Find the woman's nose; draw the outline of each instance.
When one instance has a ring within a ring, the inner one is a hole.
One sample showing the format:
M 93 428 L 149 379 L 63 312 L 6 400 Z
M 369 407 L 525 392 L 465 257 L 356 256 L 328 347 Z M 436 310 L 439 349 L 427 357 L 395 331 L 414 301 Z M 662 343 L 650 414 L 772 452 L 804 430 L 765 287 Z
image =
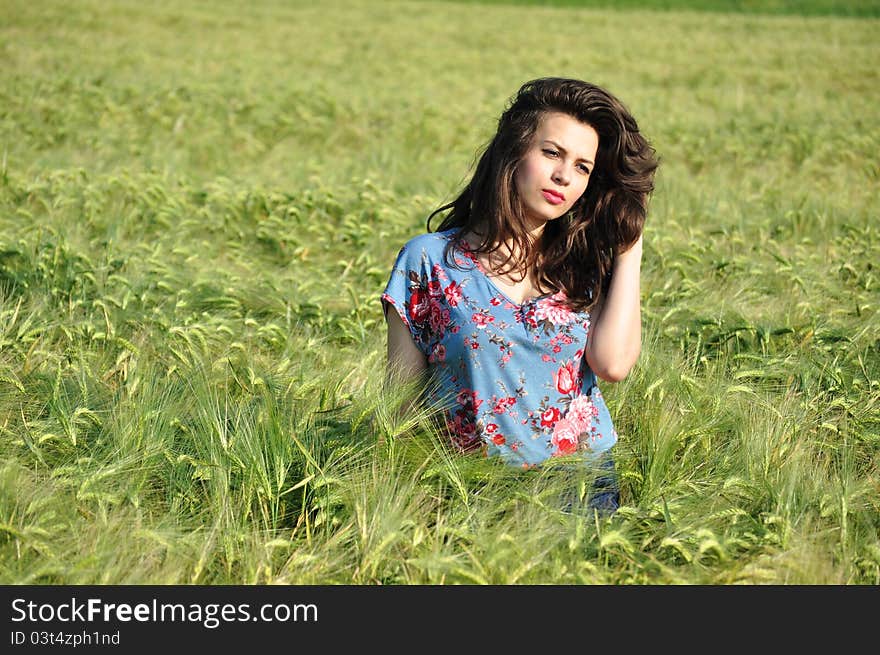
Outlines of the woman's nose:
M 560 166 L 555 169 L 552 176 L 552 180 L 557 184 L 563 186 L 568 184 L 569 180 L 569 176 L 564 167 Z

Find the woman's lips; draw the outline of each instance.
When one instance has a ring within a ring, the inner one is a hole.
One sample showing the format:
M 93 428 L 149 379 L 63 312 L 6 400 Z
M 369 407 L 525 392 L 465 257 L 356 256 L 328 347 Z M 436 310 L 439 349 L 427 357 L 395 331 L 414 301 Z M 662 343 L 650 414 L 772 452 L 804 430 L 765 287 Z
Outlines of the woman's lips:
M 545 199 L 550 203 L 554 205 L 562 204 L 565 200 L 564 196 L 552 190 L 546 189 L 542 189 L 542 194 Z

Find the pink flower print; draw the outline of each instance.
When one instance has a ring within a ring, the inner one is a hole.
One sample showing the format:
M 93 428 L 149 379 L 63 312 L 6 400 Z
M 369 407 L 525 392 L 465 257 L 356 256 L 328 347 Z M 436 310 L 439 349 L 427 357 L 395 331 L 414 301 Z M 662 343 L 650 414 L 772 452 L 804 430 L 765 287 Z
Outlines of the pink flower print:
M 571 393 L 576 389 L 577 383 L 577 375 L 572 362 L 568 362 L 558 370 L 554 377 L 554 381 L 558 392 L 565 395 Z
M 591 428 L 592 420 L 598 413 L 598 408 L 595 407 L 590 397 L 585 395 L 579 395 L 572 400 L 565 418 L 574 424 L 579 432 L 588 432 Z
M 558 408 L 554 407 L 551 407 L 541 413 L 541 427 L 553 427 L 560 418 L 561 414 Z
M 553 360 L 553 359 L 550 355 L 544 354 L 541 357 L 542 361 L 547 362 L 549 362 Z
M 508 408 L 513 407 L 516 403 L 516 397 L 507 397 L 505 398 L 501 398 L 496 400 L 493 410 L 497 414 L 502 414 L 506 412 Z
M 449 305 L 455 308 L 462 299 L 462 288 L 457 282 L 453 281 L 444 290 L 444 294 Z
M 579 432 L 574 424 L 563 417 L 555 424 L 551 440 L 551 444 L 555 449 L 551 456 L 558 456 L 571 454 L 577 451 Z
M 541 321 L 546 320 L 550 322 L 554 325 L 566 325 L 572 322 L 576 319 L 576 315 L 563 304 L 565 296 L 560 292 L 548 298 L 538 301 L 535 315 L 537 319 Z
M 490 323 L 494 321 L 494 317 L 493 316 L 480 313 L 474 313 L 471 320 L 475 324 L 478 329 L 483 329 Z
M 444 281 L 448 279 L 442 267 L 438 264 L 434 264 L 432 268 L 432 272 L 433 276 L 440 280 Z
M 496 306 L 500 305 L 502 301 L 496 296 L 494 296 L 490 299 L 490 303 L 494 306 Z

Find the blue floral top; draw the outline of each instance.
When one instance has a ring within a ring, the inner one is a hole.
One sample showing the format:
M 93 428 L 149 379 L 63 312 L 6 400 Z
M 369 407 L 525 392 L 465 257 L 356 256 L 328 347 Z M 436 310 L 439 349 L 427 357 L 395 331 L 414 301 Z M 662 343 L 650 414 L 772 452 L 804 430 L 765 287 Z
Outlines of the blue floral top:
M 497 288 L 468 246 L 452 247 L 454 230 L 420 235 L 407 242 L 398 255 L 381 300 L 394 306 L 421 352 L 426 356 L 434 383 L 429 388 L 429 401 L 440 403 L 452 443 L 462 451 L 482 450 L 487 455 L 501 455 L 508 463 L 530 468 L 554 456 L 571 455 L 588 459 L 608 449 L 618 440 L 606 404 L 583 355 L 590 329 L 590 313 L 575 313 L 565 307 L 563 292 L 515 303 Z

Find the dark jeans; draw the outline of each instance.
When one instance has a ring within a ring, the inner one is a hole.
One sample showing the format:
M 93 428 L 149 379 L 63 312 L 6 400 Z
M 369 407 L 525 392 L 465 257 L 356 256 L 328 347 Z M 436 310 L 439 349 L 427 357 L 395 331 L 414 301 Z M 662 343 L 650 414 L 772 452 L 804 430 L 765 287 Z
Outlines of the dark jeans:
M 620 502 L 620 495 L 618 481 L 615 467 L 613 459 L 609 456 L 602 464 L 602 474 L 594 481 L 592 493 L 589 498 L 588 506 L 592 509 L 598 510 L 600 514 L 612 514 L 619 508 Z
M 597 511 L 601 517 L 613 514 L 620 506 L 620 496 L 617 476 L 613 458 L 609 455 L 604 455 L 597 465 L 596 477 L 585 499 L 587 509 Z M 571 489 L 563 494 L 561 501 L 561 510 L 570 513 L 580 502 L 576 488 L 574 475 L 572 481 Z

